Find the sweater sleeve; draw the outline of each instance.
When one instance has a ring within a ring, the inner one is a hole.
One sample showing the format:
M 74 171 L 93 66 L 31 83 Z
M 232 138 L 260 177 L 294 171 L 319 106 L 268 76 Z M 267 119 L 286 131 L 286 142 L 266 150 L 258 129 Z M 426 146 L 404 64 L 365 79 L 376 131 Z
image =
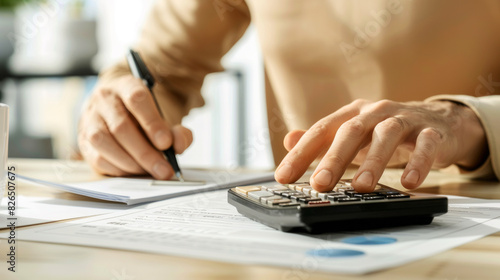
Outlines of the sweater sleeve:
M 463 95 L 437 95 L 426 100 L 426 101 L 439 100 L 447 100 L 457 102 L 469 107 L 473 110 L 480 120 L 486 134 L 490 154 L 489 157 L 482 166 L 473 171 L 459 170 L 463 173 L 471 177 L 481 178 L 482 177 L 490 177 L 494 176 L 500 180 L 500 95 L 494 95 L 478 97 Z
M 244 1 L 219 0 L 213 1 L 184 0 L 158 0 L 144 26 L 140 39 L 134 48 L 139 52 L 155 78 L 156 82 L 154 90 L 165 117 L 169 123 L 174 124 L 180 123 L 183 116 L 187 115 L 190 109 L 204 105 L 203 99 L 200 92 L 204 78 L 207 74 L 223 70 L 220 61 L 222 57 L 242 36 L 250 23 L 250 17 L 247 5 Z M 124 58 L 117 64 L 103 71 L 100 76 L 100 82 L 105 83 L 110 80 L 129 74 L 130 70 Z

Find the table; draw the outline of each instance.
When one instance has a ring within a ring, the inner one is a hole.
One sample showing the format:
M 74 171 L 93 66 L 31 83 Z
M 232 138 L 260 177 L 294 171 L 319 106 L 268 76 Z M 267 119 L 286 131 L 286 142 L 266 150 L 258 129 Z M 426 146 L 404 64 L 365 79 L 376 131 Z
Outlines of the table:
M 0 279 L 110 279 L 121 280 L 144 279 L 257 279 L 435 279 L 500 279 L 500 232 L 425 259 L 407 264 L 399 267 L 361 276 L 346 276 L 311 272 L 303 274 L 298 277 L 286 278 L 290 269 L 264 266 L 232 264 L 180 257 L 100 248 L 17 241 L 17 273 L 9 272 L 5 263 L 6 241 L 0 240 L 1 263 L 0 268 Z M 84 162 L 54 160 L 14 159 L 9 162 L 10 166 L 15 165 L 18 173 L 37 178 L 58 181 L 77 181 L 102 179 L 101 175 L 95 174 Z M 500 182 L 473 182 L 462 177 L 436 172 L 432 172 L 422 187 L 417 190 L 423 192 L 468 196 L 482 198 L 500 199 Z M 75 200 L 93 200 L 45 187 L 33 186 L 27 183 L 18 184 L 18 195 L 47 196 Z M 395 169 L 386 171 L 380 182 L 402 189 L 399 179 L 403 171 Z M 348 170 L 346 177 L 353 175 L 355 170 Z M 18 236 L 22 235 L 22 231 L 18 229 Z

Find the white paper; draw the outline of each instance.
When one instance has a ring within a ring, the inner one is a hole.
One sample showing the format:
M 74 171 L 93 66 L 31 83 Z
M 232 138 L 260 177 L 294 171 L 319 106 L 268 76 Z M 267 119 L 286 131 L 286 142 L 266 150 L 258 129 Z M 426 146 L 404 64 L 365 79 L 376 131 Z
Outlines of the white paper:
M 449 213 L 435 218 L 432 224 L 421 226 L 411 226 L 378 230 L 320 234 L 316 235 L 285 233 L 269 228 L 242 216 L 227 201 L 227 191 L 208 192 L 150 204 L 147 210 L 132 210 L 74 221 L 64 224 L 56 224 L 34 228 L 18 232 L 18 239 L 37 241 L 112 248 L 200 258 L 220 261 L 250 264 L 273 265 L 291 268 L 282 276 L 287 279 L 302 278 L 310 271 L 320 271 L 353 274 L 361 274 L 395 266 L 426 257 L 488 235 L 500 230 L 500 201 L 455 197 L 449 197 Z M 395 243 L 383 245 L 356 245 L 346 244 L 343 240 L 353 237 L 363 237 L 368 238 L 379 237 L 396 239 Z M 337 250 L 339 249 L 361 251 L 362 255 L 347 257 L 321 257 L 310 254 L 314 250 Z M 6 234 L 0 236 L 5 238 Z
M 206 184 L 201 184 L 181 183 L 165 185 L 154 185 L 154 180 L 150 179 L 114 178 L 91 182 L 71 183 L 62 184 L 45 181 L 27 177 L 22 175 L 18 175 L 19 178 L 40 184 L 49 186 L 66 191 L 98 199 L 125 203 L 129 205 L 160 200 L 200 192 L 231 187 L 237 185 L 245 185 L 269 181 L 274 178 L 274 173 L 270 172 L 262 173 L 244 173 L 229 171 L 211 171 L 183 170 L 184 176 L 188 181 L 202 181 Z
M 17 196 L 15 203 L 16 207 L 15 214 L 17 227 L 44 223 L 69 219 L 85 217 L 109 213 L 121 210 L 126 210 L 131 209 L 131 206 L 121 204 L 113 203 L 90 202 L 84 201 L 74 201 L 44 197 L 37 197 Z M 0 206 L 0 229 L 7 228 L 8 223 L 6 218 L 9 218 L 7 207 L 8 200 L 5 199 Z

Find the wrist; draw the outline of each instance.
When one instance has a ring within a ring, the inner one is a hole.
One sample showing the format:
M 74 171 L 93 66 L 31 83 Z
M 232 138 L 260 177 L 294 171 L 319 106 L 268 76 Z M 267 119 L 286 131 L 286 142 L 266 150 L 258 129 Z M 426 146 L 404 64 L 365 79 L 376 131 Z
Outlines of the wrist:
M 463 153 L 458 159 L 455 164 L 461 168 L 467 170 L 473 170 L 479 168 L 487 159 L 489 155 L 488 143 L 487 143 L 485 131 L 478 116 L 469 107 L 459 103 L 452 102 L 455 109 L 460 120 L 460 131 L 458 135 L 461 149 Z

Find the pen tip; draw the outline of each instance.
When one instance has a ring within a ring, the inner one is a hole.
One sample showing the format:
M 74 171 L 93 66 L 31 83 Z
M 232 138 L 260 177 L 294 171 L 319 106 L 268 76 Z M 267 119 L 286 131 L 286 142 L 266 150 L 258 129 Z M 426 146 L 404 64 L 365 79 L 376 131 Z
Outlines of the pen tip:
M 176 172 L 176 176 L 179 180 L 181 182 L 185 182 L 185 181 L 181 173 L 180 172 Z

